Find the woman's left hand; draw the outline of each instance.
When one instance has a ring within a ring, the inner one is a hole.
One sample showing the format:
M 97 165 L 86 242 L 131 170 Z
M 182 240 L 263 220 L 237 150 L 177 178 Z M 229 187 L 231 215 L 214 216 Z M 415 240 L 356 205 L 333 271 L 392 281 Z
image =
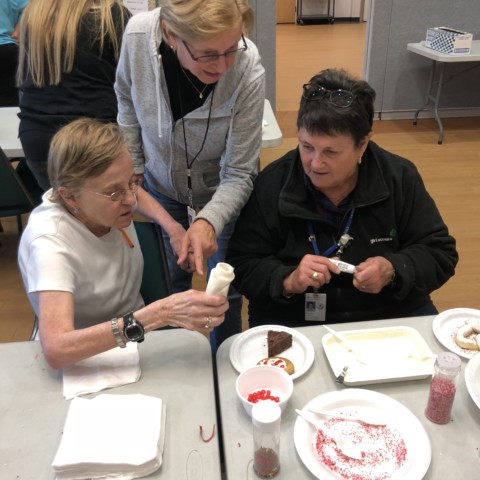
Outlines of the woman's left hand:
M 356 266 L 356 272 L 353 277 L 353 286 L 361 291 L 365 293 L 377 294 L 387 285 L 391 282 L 394 272 L 394 268 L 391 262 L 383 257 L 378 256 L 369 258 L 363 262 Z
M 182 241 L 182 245 L 178 257 L 177 265 L 191 264 L 191 271 L 195 271 L 203 276 L 203 267 L 204 257 L 208 258 L 218 250 L 215 231 L 212 225 L 204 219 L 198 219 L 188 229 Z

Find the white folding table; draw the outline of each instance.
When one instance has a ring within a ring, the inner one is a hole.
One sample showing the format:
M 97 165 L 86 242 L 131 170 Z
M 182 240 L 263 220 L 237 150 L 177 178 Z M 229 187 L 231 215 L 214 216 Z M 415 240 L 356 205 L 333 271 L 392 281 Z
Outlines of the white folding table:
M 432 110 L 439 129 L 438 144 L 442 144 L 444 129 L 438 111 L 442 88 L 445 66 L 446 63 L 470 62 L 480 62 L 480 40 L 474 40 L 472 43 L 471 53 L 467 55 L 451 55 L 440 52 L 430 48 L 426 47 L 424 41 L 417 43 L 408 43 L 407 50 L 432 60 L 429 82 L 425 104 L 415 112 L 413 119 L 413 124 L 417 125 L 418 116 L 421 111 L 428 110 Z M 436 84 L 436 88 L 434 92 L 434 84 Z

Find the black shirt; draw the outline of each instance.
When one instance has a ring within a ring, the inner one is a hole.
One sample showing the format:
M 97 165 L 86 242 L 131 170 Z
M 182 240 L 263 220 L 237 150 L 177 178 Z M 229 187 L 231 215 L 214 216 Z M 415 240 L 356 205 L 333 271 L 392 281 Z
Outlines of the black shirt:
M 195 76 L 188 71 L 182 68 L 173 50 L 163 41 L 160 45 L 160 50 L 169 96 L 171 110 L 174 121 L 178 120 L 186 115 L 190 112 L 202 106 L 213 89 L 215 84 L 206 85 Z M 200 96 L 200 91 L 202 94 L 202 99 Z
M 117 115 L 117 101 L 113 86 L 115 81 L 116 61 L 113 46 L 106 38 L 102 50 L 98 35 L 99 28 L 98 24 L 99 19 L 95 13 L 87 13 L 80 24 L 76 42 L 76 49 L 72 72 L 64 73 L 59 84 L 54 86 L 48 85 L 41 87 L 35 87 L 28 73 L 20 88 L 20 134 L 30 129 L 55 130 L 79 117 L 87 116 L 102 120 L 115 122 Z M 112 5 L 112 14 L 120 45 L 123 29 L 131 15 L 127 9 L 123 9 L 123 25 L 119 5 Z

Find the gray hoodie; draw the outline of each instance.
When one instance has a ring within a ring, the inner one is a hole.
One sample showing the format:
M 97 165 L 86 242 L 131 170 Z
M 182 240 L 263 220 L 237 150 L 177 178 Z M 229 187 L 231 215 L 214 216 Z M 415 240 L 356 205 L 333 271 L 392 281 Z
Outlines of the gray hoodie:
M 191 168 L 193 199 L 195 205 L 202 208 L 197 217 L 205 219 L 212 224 L 218 236 L 225 225 L 236 216 L 249 198 L 258 169 L 258 157 L 261 144 L 263 111 L 265 94 L 265 74 L 257 48 L 250 40 L 246 39 L 248 49 L 238 55 L 234 64 L 219 80 L 214 90 L 210 124 L 205 144 L 201 153 Z M 159 192 L 184 204 L 188 205 L 187 184 L 187 171 L 182 123 L 181 119 L 173 121 L 159 46 L 162 39 L 159 24 L 160 8 L 150 12 L 140 13 L 132 17 L 124 34 L 121 55 L 118 63 L 115 87 L 118 103 L 118 121 L 129 142 L 136 173 L 144 173 L 149 185 Z M 184 122 L 190 162 L 200 148 L 204 137 L 211 100 L 211 92 L 204 105 L 184 116 Z

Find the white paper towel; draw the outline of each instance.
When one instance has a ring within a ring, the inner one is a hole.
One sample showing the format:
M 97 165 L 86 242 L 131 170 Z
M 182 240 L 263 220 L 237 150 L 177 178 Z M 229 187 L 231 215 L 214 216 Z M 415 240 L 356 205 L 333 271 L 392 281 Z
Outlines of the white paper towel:
M 222 295 L 226 297 L 228 293 L 229 287 L 235 276 L 233 267 L 226 263 L 219 262 L 213 270 L 212 268 L 206 290 L 206 294 L 218 294 Z
M 135 342 L 129 342 L 124 350 L 118 347 L 86 359 L 64 368 L 63 373 L 63 394 L 66 399 L 70 399 L 77 396 L 97 392 L 102 390 L 136 382 L 140 379 L 141 373 L 139 362 L 138 344 Z

